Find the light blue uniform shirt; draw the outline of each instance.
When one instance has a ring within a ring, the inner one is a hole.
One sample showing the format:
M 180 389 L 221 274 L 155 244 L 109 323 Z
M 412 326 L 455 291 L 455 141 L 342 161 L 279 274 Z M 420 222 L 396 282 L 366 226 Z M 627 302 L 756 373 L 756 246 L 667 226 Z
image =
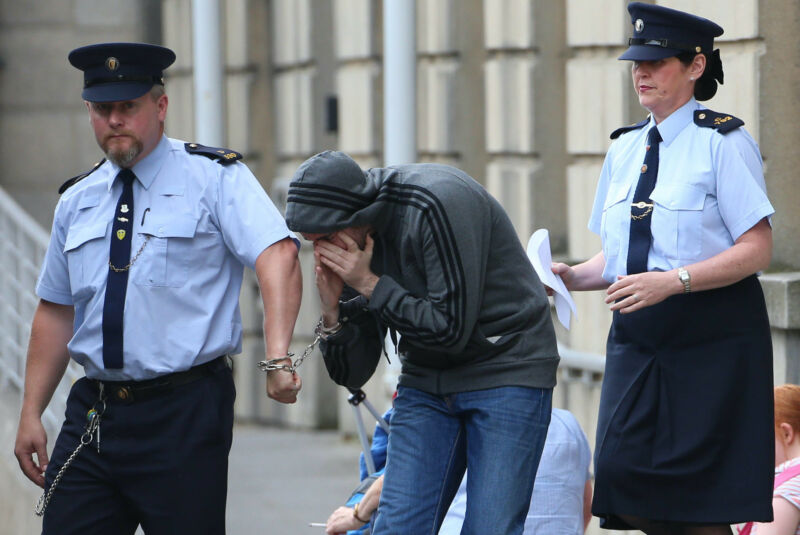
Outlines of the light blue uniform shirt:
M 696 126 L 692 117 L 695 110 L 704 109 L 696 100 L 692 99 L 657 126 L 663 140 L 659 148 L 659 167 L 656 185 L 651 195 L 654 204 L 651 223 L 652 242 L 648 258 L 648 271 L 672 269 L 707 259 L 731 247 L 738 238 L 762 219 L 773 214 L 774 210 L 767 197 L 759 149 L 752 137 L 741 127 L 723 135 L 712 128 Z M 651 116 L 649 124 L 642 128 L 625 133 L 611 145 L 604 161 L 588 229 L 600 235 L 606 263 L 602 278 L 611 283 L 620 275 L 626 275 L 632 201 L 644 159 L 648 130 L 656 124 Z
M 241 352 L 242 326 L 239 308 L 239 297 L 244 265 L 253 268 L 257 257 L 270 245 L 285 238 L 293 237 L 282 217 L 252 173 L 240 162 L 224 165 L 206 157 L 187 153 L 183 141 L 163 137 L 155 149 L 134 166 L 134 205 L 131 261 L 124 315 L 124 368 L 104 370 L 102 321 L 113 217 L 123 184 L 115 179 L 120 168 L 108 161 L 63 194 L 56 208 L 50 241 L 35 292 L 42 299 L 75 308 L 74 334 L 67 347 L 72 358 L 84 367 L 88 377 L 106 380 L 142 380 L 189 368 L 223 355 Z
M 591 460 L 591 451 L 586 437 L 575 417 L 569 411 L 553 408 L 547 435 L 535 480 L 530 507 L 525 520 L 523 535 L 583 535 L 583 512 L 585 484 L 590 478 L 589 468 Z M 465 475 L 439 530 L 438 535 L 457 535 L 461 533 L 467 506 L 466 479 Z

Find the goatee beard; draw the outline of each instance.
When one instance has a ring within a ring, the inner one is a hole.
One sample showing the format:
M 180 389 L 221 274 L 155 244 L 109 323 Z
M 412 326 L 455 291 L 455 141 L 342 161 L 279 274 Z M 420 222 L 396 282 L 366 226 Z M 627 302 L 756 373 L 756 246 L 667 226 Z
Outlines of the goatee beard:
M 106 156 L 108 160 L 120 167 L 127 168 L 140 154 L 143 148 L 142 144 L 140 142 L 136 142 L 131 147 L 126 150 L 106 151 Z

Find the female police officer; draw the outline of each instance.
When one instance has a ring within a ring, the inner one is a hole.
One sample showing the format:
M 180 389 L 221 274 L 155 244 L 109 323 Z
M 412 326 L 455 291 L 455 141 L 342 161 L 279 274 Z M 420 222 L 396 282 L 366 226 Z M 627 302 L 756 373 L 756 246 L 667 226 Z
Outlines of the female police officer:
M 604 163 L 588 228 L 602 236 L 602 252 L 577 266 L 553 265 L 571 290 L 607 289 L 606 301 L 615 315 L 608 339 L 606 373 L 602 390 L 595 456 L 596 482 L 593 510 L 605 528 L 617 529 L 639 528 L 647 533 L 730 534 L 729 523 L 771 518 L 772 444 L 772 369 L 769 325 L 760 286 L 754 274 L 768 266 L 771 254 L 770 217 L 774 210 L 767 198 L 758 148 L 737 118 L 703 108 L 697 101 L 712 98 L 723 78 L 719 50 L 713 50 L 713 38 L 722 34 L 722 28 L 708 20 L 660 6 L 631 3 L 628 7 L 635 30 L 628 49 L 619 59 L 632 60 L 632 79 L 640 103 L 651 115 L 640 123 L 617 130 Z

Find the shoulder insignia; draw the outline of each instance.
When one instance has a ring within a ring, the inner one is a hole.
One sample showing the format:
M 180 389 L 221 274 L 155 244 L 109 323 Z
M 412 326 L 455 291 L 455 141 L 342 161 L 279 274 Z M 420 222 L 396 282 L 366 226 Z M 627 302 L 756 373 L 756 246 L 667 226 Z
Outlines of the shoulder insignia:
M 185 143 L 184 146 L 186 151 L 192 154 L 196 154 L 217 160 L 218 163 L 226 165 L 242 159 L 243 155 L 233 150 L 222 148 L 210 147 L 195 143 Z
M 720 113 L 707 109 L 702 109 L 694 111 L 694 120 L 695 124 L 701 127 L 707 127 L 715 129 L 721 134 L 725 134 L 738 128 L 744 125 L 744 122 L 740 119 L 731 115 Z
M 621 127 L 613 131 L 610 135 L 610 139 L 616 139 L 622 134 L 630 131 L 635 130 L 642 128 L 648 124 L 649 120 L 649 116 L 641 121 L 635 124 Z
M 107 159 L 104 158 L 97 162 L 93 165 L 92 169 L 88 171 L 71 178 L 65 182 L 59 187 L 58 192 L 59 194 L 63 194 L 69 188 L 88 176 L 101 166 Z

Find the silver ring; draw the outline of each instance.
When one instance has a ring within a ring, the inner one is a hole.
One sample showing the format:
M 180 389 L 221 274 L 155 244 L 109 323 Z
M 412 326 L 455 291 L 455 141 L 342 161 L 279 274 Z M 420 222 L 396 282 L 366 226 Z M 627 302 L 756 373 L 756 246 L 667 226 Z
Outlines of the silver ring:
M 632 297 L 634 301 L 634 302 L 638 302 L 639 300 L 638 296 L 636 294 L 632 294 L 631 298 Z

